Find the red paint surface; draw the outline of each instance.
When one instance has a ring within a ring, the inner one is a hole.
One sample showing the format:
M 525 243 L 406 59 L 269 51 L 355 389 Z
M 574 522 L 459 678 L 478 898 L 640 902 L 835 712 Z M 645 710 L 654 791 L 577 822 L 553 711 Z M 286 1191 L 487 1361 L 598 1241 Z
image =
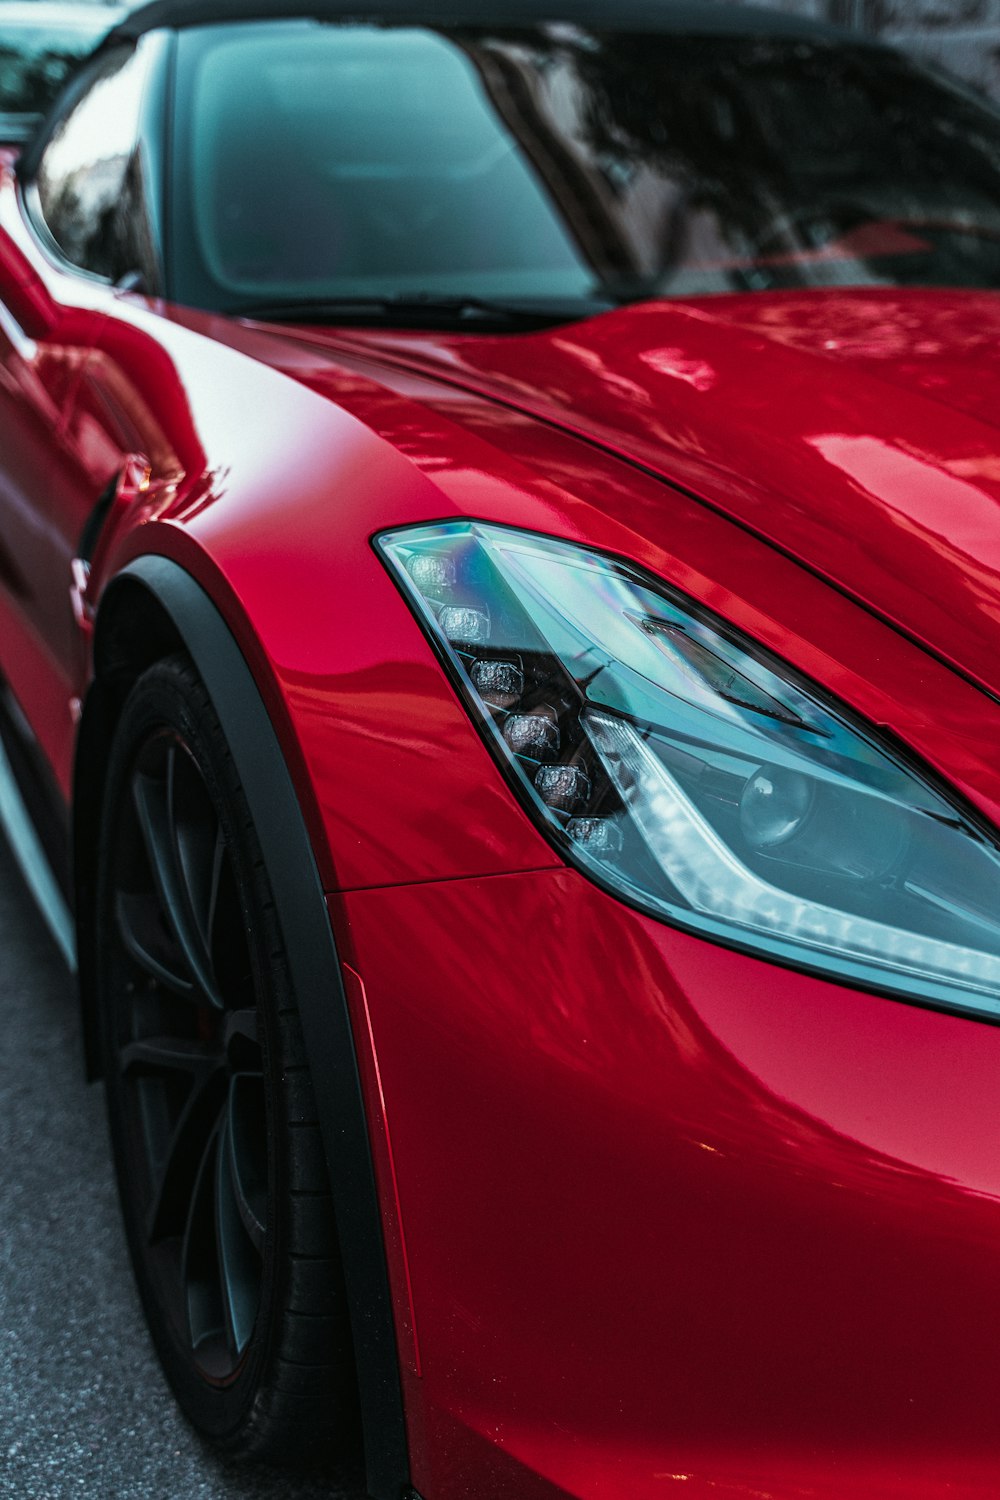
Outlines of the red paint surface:
M 554 332 L 499 340 L 266 330 L 120 296 L 54 271 L 23 227 L 10 173 L 0 164 L 0 465 L 0 661 L 65 789 L 72 773 L 75 727 L 70 701 L 88 688 L 86 644 L 73 627 L 68 569 L 86 514 L 128 453 L 148 458 L 151 484 L 117 511 L 94 560 L 90 604 L 125 561 L 147 551 L 175 557 L 209 590 L 242 645 L 272 713 L 308 817 L 345 964 L 383 1211 L 417 1483 L 427 1500 L 646 1500 L 646 1496 L 937 1497 L 998 1494 L 1000 1029 L 847 990 L 714 947 L 633 913 L 568 870 L 518 807 L 369 542 L 380 528 L 470 515 L 586 542 L 647 567 L 770 647 L 908 745 L 1000 823 L 1000 705 L 917 643 L 1000 688 L 996 304 L 977 294 L 776 295 L 640 308 Z
M 337 903 L 365 979 L 393 1132 L 426 1378 L 410 1402 L 419 1487 L 429 1495 L 515 1493 L 521 1465 L 582 1497 L 646 1500 L 685 1482 L 696 1495 L 926 1495 L 997 1492 L 996 1386 L 1000 1372 L 1000 1306 L 995 1289 L 1000 1223 L 1000 1163 L 993 1126 L 1000 1073 L 1000 1030 L 856 993 L 711 947 L 629 911 L 573 873 L 548 873 L 354 894 Z M 492 1443 L 509 1464 L 510 1491 L 484 1489 L 481 1450 Z M 398 976 L 415 946 L 431 958 L 402 985 Z
M 508 339 L 376 338 L 427 369 L 437 369 L 600 440 L 668 478 L 685 483 L 713 504 L 795 554 L 985 682 L 1000 690 L 995 634 L 1000 595 L 1000 470 L 996 450 L 1000 375 L 994 354 L 1000 330 L 1000 305 L 990 292 L 837 291 L 720 297 L 685 303 L 647 303 L 535 338 L 530 354 Z

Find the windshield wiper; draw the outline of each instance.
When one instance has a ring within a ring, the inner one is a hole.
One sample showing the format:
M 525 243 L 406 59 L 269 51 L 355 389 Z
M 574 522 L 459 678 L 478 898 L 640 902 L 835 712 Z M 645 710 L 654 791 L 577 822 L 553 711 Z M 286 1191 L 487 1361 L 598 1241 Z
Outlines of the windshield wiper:
M 264 321 L 303 323 L 354 324 L 406 328 L 467 328 L 483 331 L 543 329 L 575 321 L 609 310 L 613 303 L 576 300 L 540 302 L 508 302 L 461 295 L 405 294 L 385 297 L 342 297 L 245 303 L 229 310 L 229 315 Z

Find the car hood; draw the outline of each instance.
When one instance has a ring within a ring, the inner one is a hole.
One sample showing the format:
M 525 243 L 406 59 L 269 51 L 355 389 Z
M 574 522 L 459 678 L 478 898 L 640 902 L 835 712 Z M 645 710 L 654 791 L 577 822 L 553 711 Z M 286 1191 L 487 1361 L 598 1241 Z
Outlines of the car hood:
M 642 304 L 532 336 L 490 337 L 369 333 L 347 337 L 385 355 L 570 430 L 682 488 L 760 535 L 894 623 L 979 684 L 1000 695 L 1000 297 L 985 293 L 838 291 L 768 294 Z M 653 539 L 669 548 L 669 507 L 664 505 L 664 538 Z

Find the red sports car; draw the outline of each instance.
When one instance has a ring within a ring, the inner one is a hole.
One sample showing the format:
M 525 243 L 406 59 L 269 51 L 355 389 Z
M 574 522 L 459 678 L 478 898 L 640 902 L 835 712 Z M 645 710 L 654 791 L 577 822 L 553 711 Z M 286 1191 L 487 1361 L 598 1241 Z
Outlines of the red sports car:
M 361 1453 L 374 1500 L 685 1500 L 998 1496 L 1000 1491 L 1000 116 L 971 95 L 889 52 L 765 10 L 622 0 L 374 0 L 159 0 L 122 23 L 74 80 L 25 152 L 0 157 L 0 811 L 26 874 L 79 978 L 90 1069 L 104 1078 L 127 1233 L 151 1332 L 182 1407 L 231 1453 L 312 1459 Z

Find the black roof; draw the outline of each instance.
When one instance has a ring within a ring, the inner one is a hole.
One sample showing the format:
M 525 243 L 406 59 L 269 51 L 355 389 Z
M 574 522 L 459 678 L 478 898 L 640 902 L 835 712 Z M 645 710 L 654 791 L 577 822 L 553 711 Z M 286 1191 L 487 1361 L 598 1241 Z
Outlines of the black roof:
M 367 0 L 153 0 L 130 14 L 108 40 L 133 40 L 149 31 L 264 19 L 371 20 L 410 21 L 417 24 L 525 24 L 559 21 L 593 26 L 612 31 L 641 31 L 846 40 L 847 33 L 822 23 L 751 5 L 726 4 L 719 0 L 484 0 Z

